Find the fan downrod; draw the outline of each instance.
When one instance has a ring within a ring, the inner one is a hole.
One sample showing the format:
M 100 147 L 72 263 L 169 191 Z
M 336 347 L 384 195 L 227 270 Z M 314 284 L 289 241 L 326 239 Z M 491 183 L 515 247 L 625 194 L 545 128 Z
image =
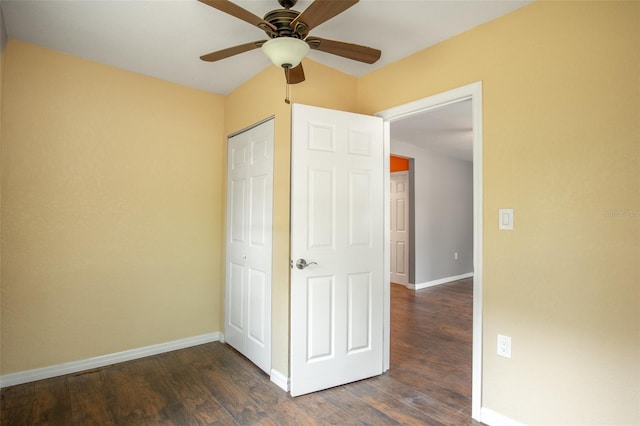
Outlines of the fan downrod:
M 288 9 L 294 6 L 297 2 L 297 0 L 278 0 L 279 3 L 283 8 Z

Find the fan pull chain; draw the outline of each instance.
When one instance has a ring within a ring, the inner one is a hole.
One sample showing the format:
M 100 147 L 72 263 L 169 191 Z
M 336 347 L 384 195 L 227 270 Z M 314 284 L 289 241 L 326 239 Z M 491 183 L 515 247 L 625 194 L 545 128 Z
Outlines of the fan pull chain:
M 285 66 L 286 78 L 286 89 L 285 102 L 286 104 L 290 104 L 289 93 L 290 87 L 289 89 L 290 72 L 291 66 Z

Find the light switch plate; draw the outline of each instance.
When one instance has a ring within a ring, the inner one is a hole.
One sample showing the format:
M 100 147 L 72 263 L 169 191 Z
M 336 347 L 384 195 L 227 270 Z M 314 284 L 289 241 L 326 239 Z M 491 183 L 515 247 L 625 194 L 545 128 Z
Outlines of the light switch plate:
M 514 225 L 514 216 L 513 209 L 499 209 L 499 230 L 514 230 L 513 223 Z

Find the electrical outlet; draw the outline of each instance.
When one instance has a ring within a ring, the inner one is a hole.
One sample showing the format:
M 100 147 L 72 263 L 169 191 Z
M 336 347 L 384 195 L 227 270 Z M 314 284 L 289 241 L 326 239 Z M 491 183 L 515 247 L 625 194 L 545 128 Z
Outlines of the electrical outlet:
M 507 358 L 511 358 L 511 337 L 498 334 L 497 337 L 497 354 Z
M 458 252 L 454 252 L 454 260 L 458 260 Z

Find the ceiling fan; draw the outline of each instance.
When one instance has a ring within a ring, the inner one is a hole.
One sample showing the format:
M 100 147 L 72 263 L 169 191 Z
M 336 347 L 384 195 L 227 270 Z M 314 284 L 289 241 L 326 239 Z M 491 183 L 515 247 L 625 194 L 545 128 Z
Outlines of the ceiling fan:
M 269 39 L 242 44 L 203 55 L 199 58 L 204 61 L 213 62 L 258 48 L 262 48 L 265 53 L 275 64 L 284 68 L 287 84 L 296 84 L 305 80 L 304 72 L 300 60 L 312 49 L 336 55 L 346 58 L 370 64 L 375 62 L 381 57 L 381 51 L 369 47 L 321 38 L 308 35 L 309 31 L 346 10 L 356 4 L 360 0 L 316 0 L 302 12 L 291 9 L 298 0 L 277 0 L 283 8 L 270 11 L 261 18 L 228 0 L 198 0 L 203 3 L 237 18 L 256 26 L 264 31 Z

